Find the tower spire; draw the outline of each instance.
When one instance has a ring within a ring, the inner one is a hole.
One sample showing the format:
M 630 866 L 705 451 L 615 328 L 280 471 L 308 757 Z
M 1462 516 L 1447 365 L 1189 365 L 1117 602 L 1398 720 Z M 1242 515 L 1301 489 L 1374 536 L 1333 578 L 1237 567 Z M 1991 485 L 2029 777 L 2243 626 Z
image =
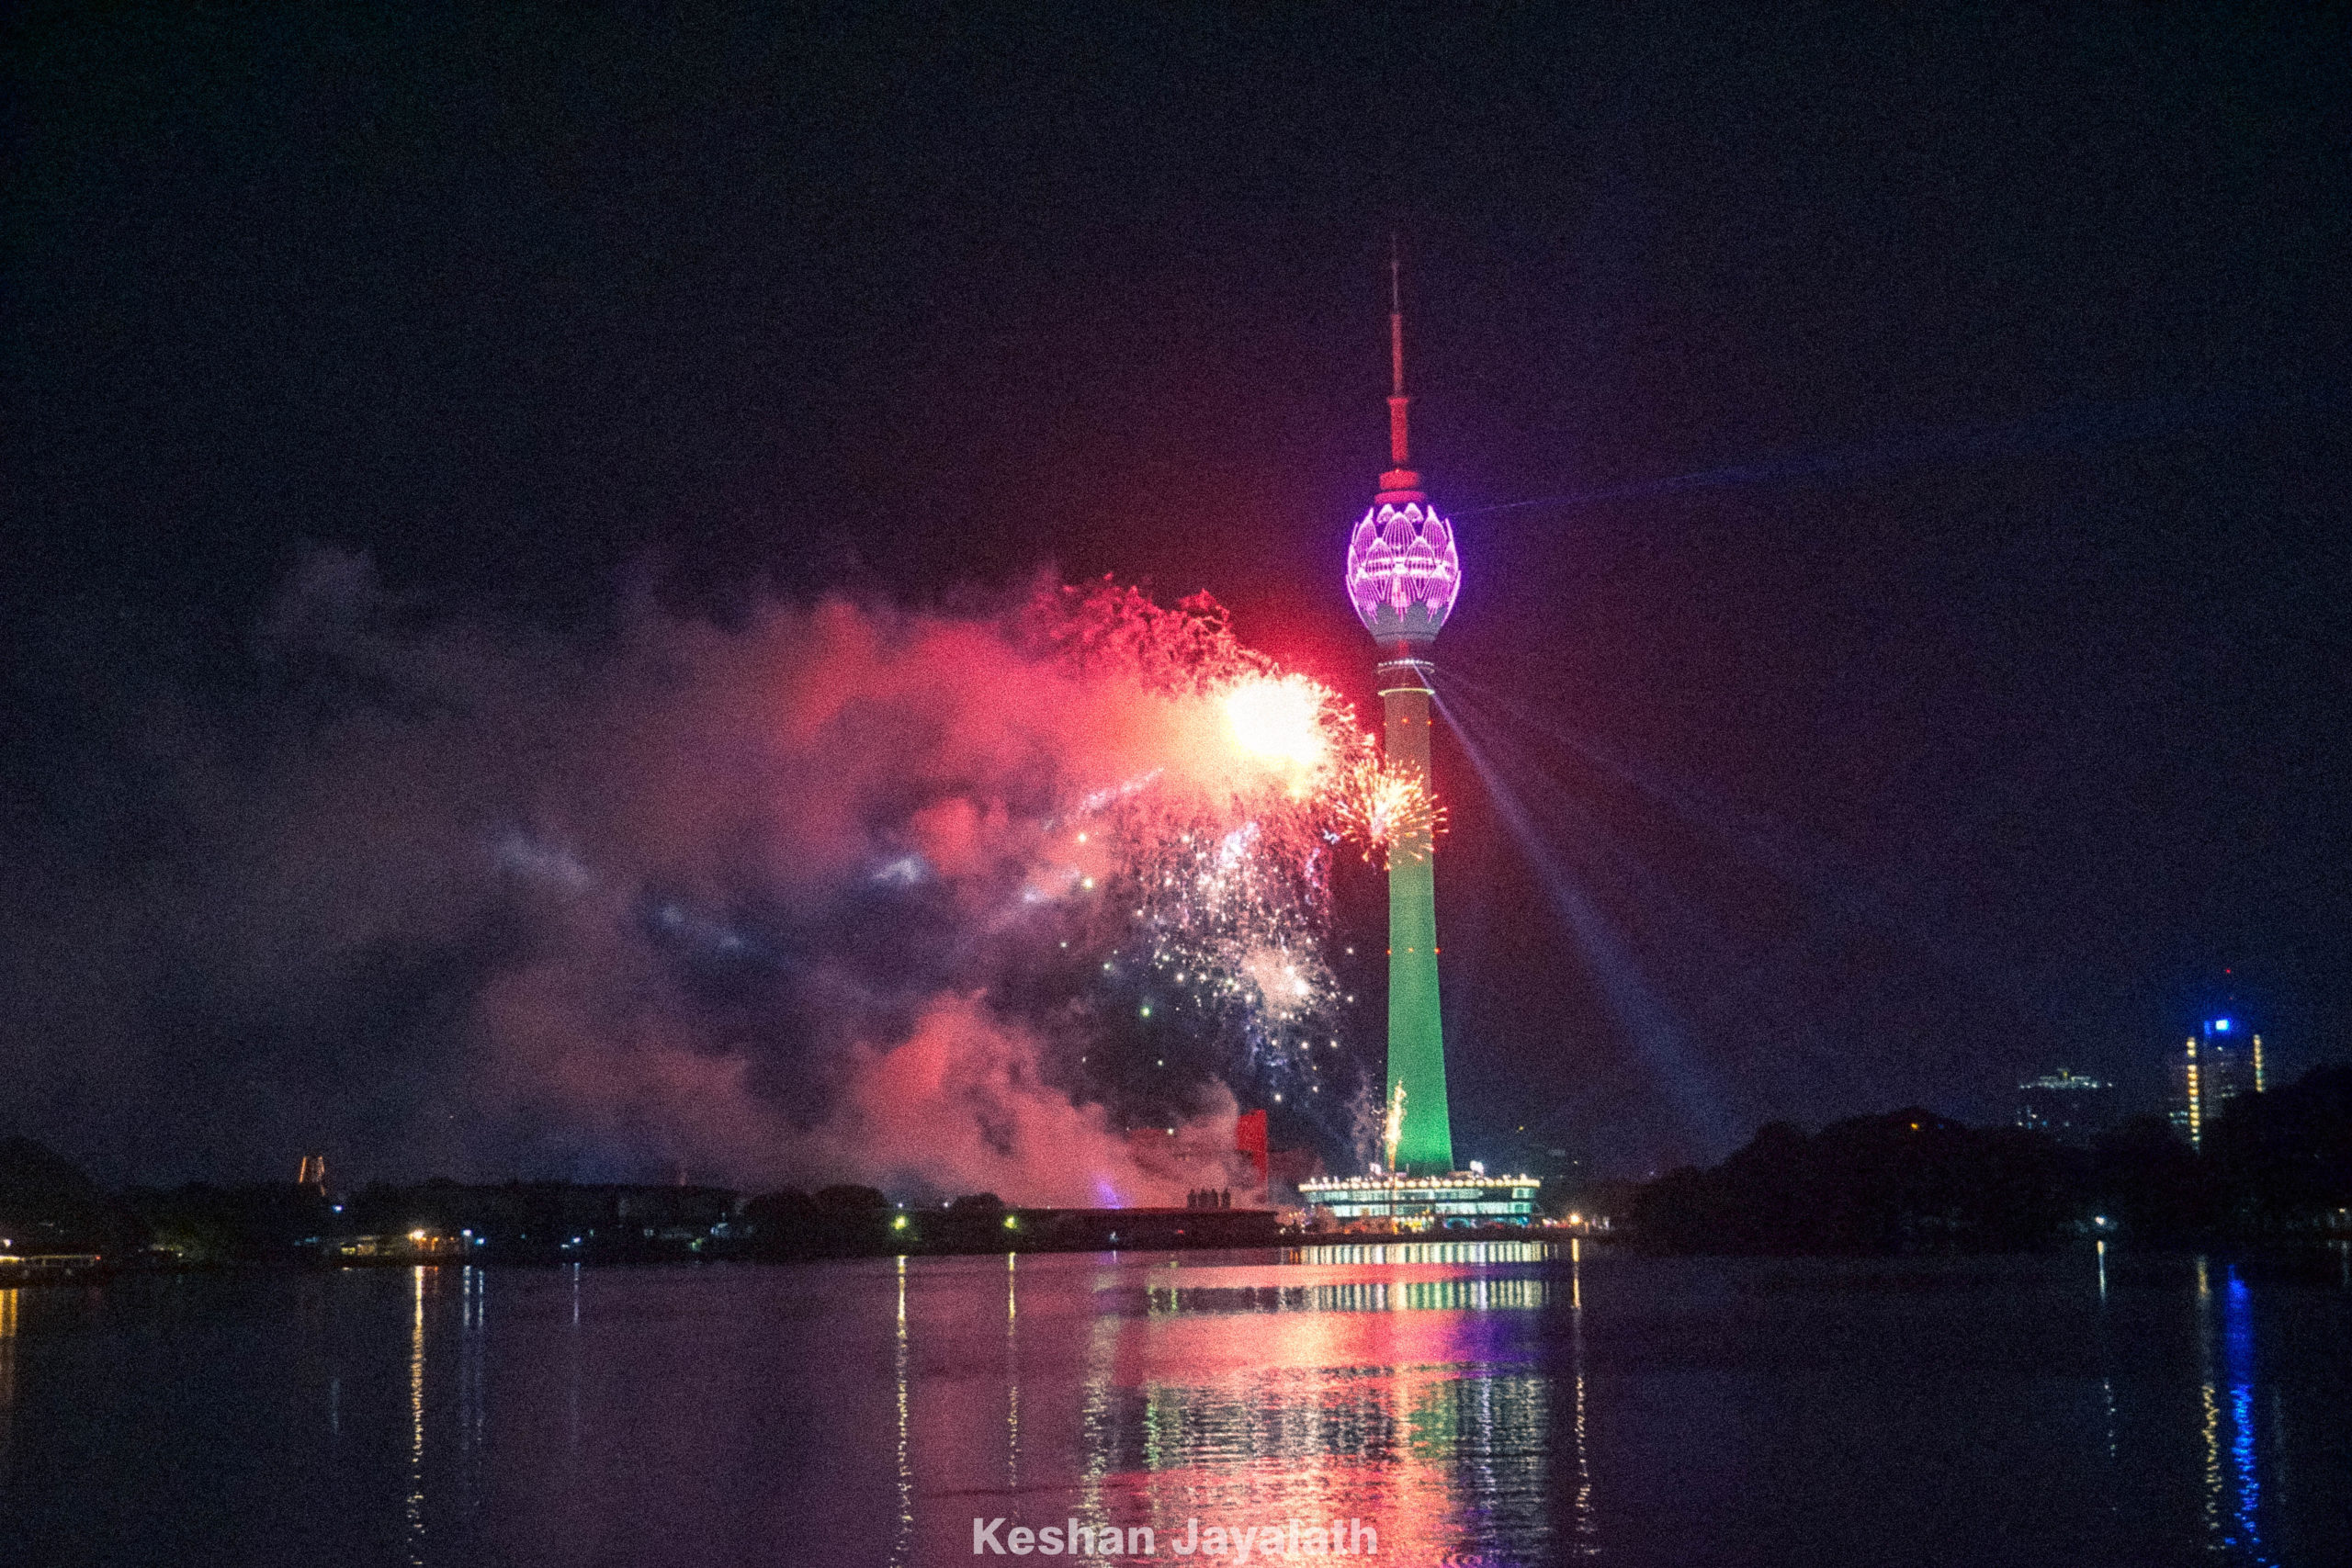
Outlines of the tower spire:
M 1410 400 L 1404 388 L 1403 319 L 1401 309 L 1401 265 L 1396 234 L 1391 232 L 1391 310 L 1389 315 L 1392 369 L 1392 390 L 1389 399 L 1392 466 L 1396 470 L 1408 471 L 1408 409 Z M 1385 485 L 1383 489 L 1411 488 Z

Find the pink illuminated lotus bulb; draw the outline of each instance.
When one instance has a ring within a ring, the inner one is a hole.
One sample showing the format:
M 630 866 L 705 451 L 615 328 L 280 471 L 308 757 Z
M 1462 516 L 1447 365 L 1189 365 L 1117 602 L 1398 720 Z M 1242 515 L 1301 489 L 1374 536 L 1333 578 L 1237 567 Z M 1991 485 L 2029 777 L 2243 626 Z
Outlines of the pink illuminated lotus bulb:
M 1459 588 L 1460 564 L 1452 528 L 1434 510 L 1415 500 L 1399 504 L 1383 500 L 1369 510 L 1351 534 L 1345 582 L 1360 619 L 1377 640 L 1421 643 L 1432 640 L 1451 611 Z

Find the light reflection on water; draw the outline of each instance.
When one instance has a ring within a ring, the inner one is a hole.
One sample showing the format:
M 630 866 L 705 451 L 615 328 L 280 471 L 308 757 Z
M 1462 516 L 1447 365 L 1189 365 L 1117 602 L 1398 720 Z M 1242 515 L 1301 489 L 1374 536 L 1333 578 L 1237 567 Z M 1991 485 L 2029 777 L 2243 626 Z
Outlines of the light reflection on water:
M 914 1473 L 911 1461 L 910 1343 L 907 1301 L 907 1256 L 896 1258 L 896 1306 L 893 1367 L 896 1404 L 896 1461 L 898 1512 L 893 1525 L 890 1561 L 894 1565 L 908 1562 L 914 1520 Z
M 413 1277 L 413 1309 L 409 1361 L 410 1485 L 405 1504 L 409 1561 L 415 1565 L 424 1562 L 424 1491 L 426 1301 L 428 1280 L 437 1278 L 439 1270 L 420 1266 L 410 1270 Z
M 2228 1271 L 2222 1294 L 2222 1369 L 2229 1392 L 2232 1506 L 2229 1529 L 2222 1543 L 2248 1562 L 2267 1563 L 2273 1561 L 2264 1551 L 2258 1517 L 2261 1487 L 2254 1413 L 2254 1332 L 2249 1288 L 2233 1267 Z
M 0 1487 L 6 1487 L 9 1479 L 15 1410 L 15 1365 L 20 1292 L 18 1288 L 0 1288 Z
M 1586 1365 L 1581 1284 L 1581 1240 L 1571 1237 L 1571 1355 L 1569 1371 L 1573 1388 L 1573 1452 L 1576 1476 L 1571 1503 L 1572 1546 L 1577 1558 L 1600 1554 L 1589 1441 Z
M 489 1271 L 469 1268 L 213 1277 L 0 1293 L 0 1557 L 11 1562 L 928 1563 L 971 1561 L 972 1519 L 1149 1528 L 1165 1562 L 1194 1529 L 1363 1521 L 1389 1562 L 1871 1562 L 2266 1563 L 2312 1561 L 2340 1546 L 2336 1511 L 2352 1486 L 2352 1416 L 2337 1395 L 2352 1372 L 2352 1271 L 2339 1254 L 2289 1280 L 2219 1258 L 2145 1259 L 2098 1247 L 2051 1258 L 1929 1261 L 1657 1260 L 1537 1243 L 1323 1246 L 1278 1253 L 906 1258 L 797 1268 Z
M 1306 1258 L 1271 1278 L 1263 1267 L 1185 1266 L 1148 1271 L 1140 1311 L 1125 1271 L 1103 1271 L 1092 1281 L 1095 1308 L 1086 1350 L 1081 1448 L 1087 1468 L 1078 1517 L 1151 1529 L 1163 1543 L 1188 1539 L 1193 1528 L 1327 1526 L 1331 1519 L 1370 1521 L 1386 1555 L 1430 1562 L 1469 1541 L 1512 1540 L 1522 1552 L 1540 1550 L 1549 1529 L 1544 1506 L 1552 1381 L 1534 1368 L 1532 1341 L 1487 1329 L 1481 1315 L 1540 1308 L 1550 1300 L 1550 1280 L 1467 1278 L 1446 1272 L 1464 1264 L 1396 1263 L 1383 1279 L 1341 1278 L 1343 1265 Z M 1063 1523 L 1064 1514 L 1029 1508 L 1017 1492 L 987 1506 L 1025 1521 Z

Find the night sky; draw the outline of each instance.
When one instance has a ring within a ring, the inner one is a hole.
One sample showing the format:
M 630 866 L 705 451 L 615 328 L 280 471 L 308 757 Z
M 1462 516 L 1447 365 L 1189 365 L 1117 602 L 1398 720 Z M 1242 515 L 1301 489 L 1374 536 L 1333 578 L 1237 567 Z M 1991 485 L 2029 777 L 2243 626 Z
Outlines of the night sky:
M 0 716 L 0 1130 L 35 1134 L 115 1179 L 291 1175 L 300 1120 L 244 1138 L 205 1122 L 207 1097 L 290 1071 L 262 987 L 228 1002 L 204 959 L 238 908 L 158 889 L 235 883 L 235 863 L 188 866 L 189 758 L 299 735 L 332 699 L 269 653 L 290 582 L 360 557 L 400 620 L 591 648 L 641 601 L 726 626 L 772 597 L 952 606 L 1057 573 L 1220 598 L 1245 640 L 1374 705 L 1370 649 L 1338 585 L 1344 540 L 1385 464 L 1385 258 L 1404 253 L 1417 458 L 1460 533 L 1466 588 L 1437 651 L 1442 696 L 1514 802 L 1532 845 L 1450 736 L 1436 764 L 1452 816 L 1437 874 L 1459 1151 L 1525 1122 L 1623 1172 L 1725 1153 L 1764 1119 L 1823 1120 L 1906 1104 L 2005 1121 L 2015 1078 L 2064 1066 L 2114 1077 L 2154 1110 L 2166 1052 L 2222 998 L 2263 1029 L 2276 1077 L 2352 1053 L 2346 586 L 2352 586 L 2352 77 L 2341 20 L 2085 7 L 2083 17 L 1725 6 L 1412 29 L 1346 8 L 1253 17 L 1136 8 L 1016 26 L 927 6 L 784 24 L 746 9 L 601 19 L 518 9 L 32 12 L 9 30 L 12 167 L 6 200 L 6 705 Z M 336 967 L 338 1035 L 309 1070 L 370 1111 L 334 1145 L 356 1175 L 413 1165 L 413 1117 L 467 981 L 503 962 L 495 934 L 422 968 L 379 954 Z M 1335 935 L 1377 1000 L 1378 882 L 1347 875 Z M 1377 1011 L 1350 1024 L 1376 1062 Z

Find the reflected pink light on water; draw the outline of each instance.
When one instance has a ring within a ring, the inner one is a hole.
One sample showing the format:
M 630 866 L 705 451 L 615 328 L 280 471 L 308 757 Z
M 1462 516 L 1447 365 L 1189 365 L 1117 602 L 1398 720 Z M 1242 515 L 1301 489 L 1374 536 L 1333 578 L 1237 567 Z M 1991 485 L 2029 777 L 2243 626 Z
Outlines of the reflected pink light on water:
M 1190 1528 L 1362 1520 L 1379 1531 L 1380 1561 L 1435 1562 L 1489 1532 L 1498 1515 L 1519 1517 L 1516 1536 L 1544 1529 L 1549 1385 L 1535 1365 L 1533 1325 L 1554 1293 L 1551 1279 L 1504 1276 L 1455 1262 L 1179 1266 L 1137 1258 L 1046 1287 L 1041 1258 L 1021 1261 L 1022 1288 L 989 1301 L 942 1273 L 938 1292 L 915 1292 L 914 1458 L 921 1562 L 967 1554 L 973 1516 L 1036 1526 L 1078 1521 L 1153 1528 L 1163 1561 Z

